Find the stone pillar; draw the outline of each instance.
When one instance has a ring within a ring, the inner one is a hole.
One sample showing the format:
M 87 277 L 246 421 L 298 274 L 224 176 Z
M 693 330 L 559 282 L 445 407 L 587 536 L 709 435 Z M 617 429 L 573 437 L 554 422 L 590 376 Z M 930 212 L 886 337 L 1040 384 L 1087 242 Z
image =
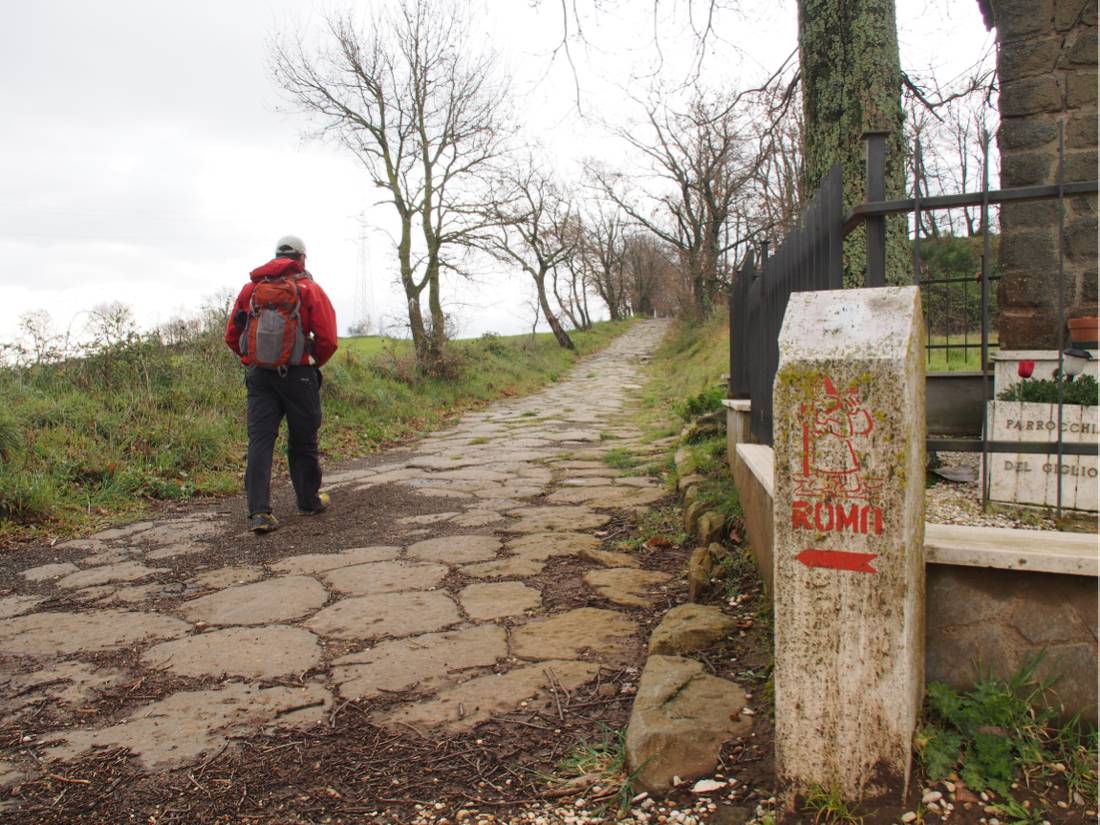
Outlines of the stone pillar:
M 776 749 L 777 783 L 788 821 L 797 821 L 797 798 L 813 785 L 839 789 L 848 801 L 890 800 L 896 805 L 909 779 L 911 743 L 923 693 L 925 391 L 923 325 L 917 287 L 885 288 L 792 294 L 780 335 L 780 363 L 774 387 L 775 531 L 774 569 Z
M 1097 0 L 982 0 L 987 22 L 997 28 L 1001 123 L 997 136 L 1001 157 L 1001 185 L 1005 187 L 1056 183 L 1058 178 L 1058 121 L 1064 122 L 1065 182 L 1091 180 L 1097 178 Z M 1057 297 L 1058 271 L 1058 203 L 1054 200 L 1002 205 L 1000 216 L 1001 230 L 998 332 L 1002 350 L 1055 349 L 1059 324 Z M 1066 199 L 1064 289 L 1067 318 L 1097 314 L 1097 199 L 1090 196 Z

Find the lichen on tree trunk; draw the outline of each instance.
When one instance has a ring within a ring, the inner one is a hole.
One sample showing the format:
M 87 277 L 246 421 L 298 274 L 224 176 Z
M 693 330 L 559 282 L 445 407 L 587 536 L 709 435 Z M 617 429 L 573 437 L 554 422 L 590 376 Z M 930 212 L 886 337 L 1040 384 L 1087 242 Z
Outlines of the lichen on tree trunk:
M 804 112 L 804 201 L 811 197 L 830 168 L 838 162 L 843 168 L 845 208 L 849 208 L 865 200 L 865 153 L 862 135 L 868 131 L 887 131 L 885 198 L 904 198 L 906 157 L 901 100 L 901 74 L 898 51 L 894 0 L 799 0 L 799 40 Z M 907 245 L 907 229 L 904 217 L 887 219 L 886 280 L 892 284 L 910 283 L 912 278 Z M 844 248 L 844 284 L 848 287 L 864 285 L 866 246 L 862 227 L 849 235 Z

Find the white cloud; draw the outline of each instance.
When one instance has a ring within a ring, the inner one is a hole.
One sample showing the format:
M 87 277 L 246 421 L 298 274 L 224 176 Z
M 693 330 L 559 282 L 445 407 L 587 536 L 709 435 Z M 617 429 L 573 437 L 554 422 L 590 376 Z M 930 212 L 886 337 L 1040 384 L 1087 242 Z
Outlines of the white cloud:
M 336 303 L 342 326 L 355 320 L 365 271 L 373 316 L 401 317 L 403 304 L 386 230 L 393 221 L 355 160 L 338 148 L 300 139 L 309 122 L 285 110 L 266 70 L 271 36 L 318 23 L 317 7 L 294 0 L 190 0 L 186 2 L 43 0 L 16 4 L 5 10 L 6 46 L 0 53 L 0 106 L 6 113 L 0 145 L 0 284 L 7 299 L 0 306 L 0 341 L 11 336 L 20 313 L 45 307 L 62 327 L 81 310 L 112 299 L 131 304 L 142 323 L 151 325 L 191 308 L 218 289 L 238 289 L 251 269 L 267 260 L 275 238 L 290 231 L 307 239 L 310 266 Z M 646 88 L 653 60 L 651 4 L 622 4 L 584 22 L 591 46 L 572 46 L 584 98 L 584 118 L 575 111 L 574 75 L 563 55 L 549 57 L 560 36 L 559 5 L 482 0 L 479 38 L 497 47 L 513 77 L 517 114 L 568 177 L 577 177 L 579 158 L 598 153 L 622 163 L 622 151 L 597 124 L 629 116 L 629 94 Z M 794 47 L 794 2 L 785 0 L 723 18 L 705 79 L 711 83 L 757 80 L 771 71 Z M 519 332 L 530 327 L 529 283 L 498 269 L 476 281 L 448 285 L 463 334 Z M 976 9 L 936 15 L 949 0 L 898 4 L 907 62 L 928 63 L 910 56 L 934 45 L 942 58 L 980 51 L 983 34 Z M 691 54 L 676 47 L 684 32 L 666 27 L 661 36 L 666 71 L 682 78 Z M 360 214 L 371 229 L 361 243 Z M 967 48 L 944 48 L 962 37 Z

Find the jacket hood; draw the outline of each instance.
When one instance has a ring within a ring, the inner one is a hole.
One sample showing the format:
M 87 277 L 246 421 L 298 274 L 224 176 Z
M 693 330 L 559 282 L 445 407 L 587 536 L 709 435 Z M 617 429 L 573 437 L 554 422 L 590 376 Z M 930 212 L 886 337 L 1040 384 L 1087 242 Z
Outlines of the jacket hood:
M 276 258 L 250 272 L 251 281 L 255 283 L 268 278 L 276 278 L 291 275 L 301 275 L 305 270 L 302 261 L 289 258 Z

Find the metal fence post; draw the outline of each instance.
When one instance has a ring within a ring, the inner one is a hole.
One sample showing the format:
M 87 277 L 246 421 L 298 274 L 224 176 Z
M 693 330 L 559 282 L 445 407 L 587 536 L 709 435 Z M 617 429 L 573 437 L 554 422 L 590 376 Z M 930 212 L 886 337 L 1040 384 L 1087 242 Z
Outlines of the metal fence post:
M 866 184 L 866 201 L 871 202 L 880 202 L 885 200 L 885 162 L 886 140 L 889 133 L 885 131 L 868 131 L 863 134 L 866 150 L 865 170 Z M 886 220 L 882 214 L 866 218 L 866 260 L 865 287 L 880 287 L 886 285 L 885 272 Z

